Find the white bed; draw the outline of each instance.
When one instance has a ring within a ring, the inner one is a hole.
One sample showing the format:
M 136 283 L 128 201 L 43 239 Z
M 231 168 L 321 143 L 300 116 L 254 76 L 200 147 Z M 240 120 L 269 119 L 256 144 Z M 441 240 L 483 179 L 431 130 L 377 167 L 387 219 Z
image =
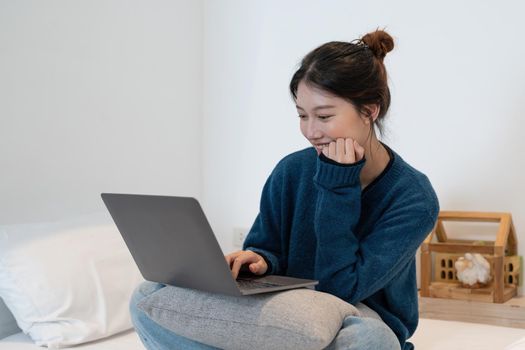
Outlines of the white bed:
M 420 324 L 415 334 L 411 339 L 417 350 L 467 350 L 471 349 L 482 350 L 525 350 L 525 329 L 499 327 L 470 323 L 434 320 L 428 319 L 421 319 Z M 136 350 L 144 348 L 135 330 L 129 330 L 103 339 L 75 346 L 74 349 L 83 350 Z M 35 345 L 28 336 L 20 332 L 0 340 L 0 350 L 36 350 L 42 348 Z M 516 343 L 520 340 L 521 344 Z
M 134 330 L 129 330 L 124 332 L 110 336 L 110 337 L 83 344 L 77 345 L 72 348 L 80 350 L 143 350 L 144 348 L 137 334 Z M 0 350 L 30 350 L 43 349 L 43 347 L 39 347 L 34 344 L 28 336 L 21 332 L 20 332 L 0 340 Z
M 73 348 L 83 350 L 132 350 L 144 348 L 138 336 L 132 327 L 129 315 L 129 302 L 132 291 L 143 280 L 121 237 L 108 214 L 103 212 L 56 222 L 0 226 L 0 350 L 29 350 L 42 349 L 42 344 L 61 348 Z M 525 330 L 469 323 L 421 319 L 418 329 L 410 341 L 415 344 L 417 350 L 448 349 L 525 350 Z
M 525 350 L 525 329 L 502 327 L 481 324 L 461 322 L 436 320 L 430 319 L 420 319 L 419 325 L 414 335 L 410 340 L 415 346 L 416 350 L 468 350 L 472 349 L 481 350 Z M 516 343 L 521 340 L 521 344 Z

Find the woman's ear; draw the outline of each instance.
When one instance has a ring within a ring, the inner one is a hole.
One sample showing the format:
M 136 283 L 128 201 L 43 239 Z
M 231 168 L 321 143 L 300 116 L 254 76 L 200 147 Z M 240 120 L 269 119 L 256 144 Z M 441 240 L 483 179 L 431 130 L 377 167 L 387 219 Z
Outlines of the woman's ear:
M 366 111 L 365 122 L 366 124 L 370 124 L 370 121 L 371 119 L 374 123 L 377 118 L 380 111 L 380 106 L 377 104 L 371 104 L 367 105 L 364 105 L 363 107 Z

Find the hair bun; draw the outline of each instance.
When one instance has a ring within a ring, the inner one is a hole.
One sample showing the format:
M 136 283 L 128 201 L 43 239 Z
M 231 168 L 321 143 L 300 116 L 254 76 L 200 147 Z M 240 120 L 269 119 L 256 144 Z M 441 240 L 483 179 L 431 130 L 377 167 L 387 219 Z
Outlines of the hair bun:
M 377 29 L 376 31 L 368 33 L 361 38 L 361 41 L 367 45 L 372 51 L 376 57 L 382 61 L 388 52 L 392 51 L 394 47 L 394 42 L 392 37 L 386 32 L 382 30 Z

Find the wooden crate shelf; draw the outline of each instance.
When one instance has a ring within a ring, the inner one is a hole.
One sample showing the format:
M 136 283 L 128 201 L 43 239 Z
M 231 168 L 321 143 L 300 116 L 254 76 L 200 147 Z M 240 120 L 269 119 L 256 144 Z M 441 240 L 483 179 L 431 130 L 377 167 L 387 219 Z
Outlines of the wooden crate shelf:
M 517 237 L 510 213 L 445 211 L 440 211 L 436 225 L 432 231 L 421 245 L 421 288 L 420 293 L 421 297 L 466 300 L 491 303 L 504 303 L 517 295 L 517 289 L 521 281 L 520 275 L 522 271 L 520 258 L 517 254 Z M 457 279 L 454 262 L 465 253 L 480 253 L 489 261 L 491 268 L 490 272 L 491 280 L 484 288 L 464 288 Z M 443 225 L 445 221 L 495 222 L 500 225 L 494 241 L 479 241 L 459 239 L 449 239 Z M 432 267 L 432 258 L 434 258 L 434 266 Z

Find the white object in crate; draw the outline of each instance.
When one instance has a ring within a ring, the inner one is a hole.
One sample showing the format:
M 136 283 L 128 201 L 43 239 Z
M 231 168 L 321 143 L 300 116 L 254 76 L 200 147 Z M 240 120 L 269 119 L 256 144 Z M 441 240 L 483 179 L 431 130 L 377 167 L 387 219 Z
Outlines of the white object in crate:
M 457 271 L 457 277 L 459 281 L 463 283 L 468 285 L 473 286 L 477 283 L 484 284 L 490 281 L 490 264 L 481 254 L 477 253 L 472 254 L 467 252 L 464 257 L 460 257 L 455 263 L 455 267 Z

